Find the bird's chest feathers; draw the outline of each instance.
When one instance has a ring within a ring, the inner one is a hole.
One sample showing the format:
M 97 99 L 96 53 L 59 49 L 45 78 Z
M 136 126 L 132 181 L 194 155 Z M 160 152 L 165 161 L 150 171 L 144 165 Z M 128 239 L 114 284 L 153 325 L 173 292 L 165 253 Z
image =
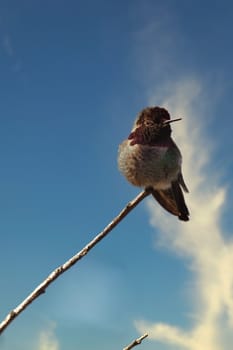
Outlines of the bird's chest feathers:
M 157 184 L 161 187 L 167 187 L 169 182 L 171 178 L 176 177 L 179 170 L 179 160 L 176 154 L 172 150 L 169 146 L 163 145 L 151 146 L 138 144 L 132 145 L 130 144 L 130 140 L 127 140 L 122 148 L 121 147 L 119 158 L 119 166 L 121 170 L 129 181 L 133 184 L 137 186 L 148 186 L 152 184 Z
M 166 160 L 169 154 L 168 153 L 169 147 L 164 145 L 158 146 L 138 145 L 139 144 L 132 145 L 128 144 L 128 148 L 129 156 L 133 158 L 135 162 L 135 165 L 140 167 L 143 166 L 147 166 L 145 167 L 151 166 L 156 167 L 160 166 L 164 162 L 166 162 Z

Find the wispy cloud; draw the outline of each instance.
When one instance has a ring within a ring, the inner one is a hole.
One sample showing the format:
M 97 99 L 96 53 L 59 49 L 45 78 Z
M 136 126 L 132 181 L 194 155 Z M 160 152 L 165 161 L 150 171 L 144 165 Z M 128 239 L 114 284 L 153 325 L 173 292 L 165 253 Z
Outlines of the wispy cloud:
M 54 323 L 50 323 L 45 330 L 41 331 L 39 338 L 38 346 L 37 346 L 36 350 L 59 350 L 59 343 L 56 337 L 55 332 L 55 325 Z
M 1 35 L 0 42 L 0 48 L 4 53 L 6 57 L 8 57 L 9 62 L 11 66 L 12 71 L 16 73 L 23 71 L 22 70 L 22 65 L 14 48 L 11 35 L 6 32 L 4 32 L 0 27 L 0 37 Z
M 111 320 L 118 311 L 116 307 L 119 297 L 119 286 L 122 282 L 118 274 L 118 271 L 110 266 L 106 266 L 90 259 L 89 259 L 79 272 L 77 277 L 77 271 L 74 270 L 70 272 L 60 284 L 53 299 L 52 305 L 50 305 L 54 312 L 56 318 L 60 318 L 68 324 L 73 323 L 80 325 L 102 326 L 111 327 Z
M 2 38 L 2 44 L 4 51 L 9 57 L 13 57 L 14 53 L 12 42 L 10 36 L 7 34 L 5 34 Z
M 172 325 L 159 323 L 150 323 L 142 320 L 135 323 L 140 332 L 148 331 L 151 338 L 183 349 L 194 350 L 222 350 L 231 348 L 233 340 L 232 330 L 233 326 L 233 242 L 224 238 L 221 226 L 221 215 L 226 195 L 226 189 L 217 182 L 217 173 L 214 177 L 207 169 L 211 161 L 212 152 L 211 142 L 205 136 L 205 127 L 203 111 L 196 108 L 198 100 L 200 106 L 204 104 L 201 84 L 193 79 L 187 79 L 177 83 L 171 84 L 164 90 L 162 95 L 151 95 L 151 104 L 158 103 L 168 108 L 173 116 L 183 117 L 183 121 L 173 127 L 175 140 L 182 150 L 184 162 L 183 168 L 184 176 L 190 191 L 186 198 L 191 214 L 191 221 L 187 223 L 180 222 L 167 213 L 151 200 L 148 204 L 151 224 L 159 231 L 159 243 L 170 249 L 176 254 L 185 257 L 184 263 L 188 264 L 193 281 L 193 289 L 191 297 L 193 312 L 193 324 L 188 331 Z

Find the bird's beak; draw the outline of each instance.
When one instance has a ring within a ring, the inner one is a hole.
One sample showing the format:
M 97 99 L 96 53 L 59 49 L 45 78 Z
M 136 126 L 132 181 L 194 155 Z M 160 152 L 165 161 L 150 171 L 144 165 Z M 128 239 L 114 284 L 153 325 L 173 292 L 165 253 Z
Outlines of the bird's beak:
M 164 121 L 163 124 L 164 127 L 173 122 L 179 121 L 183 119 L 182 118 L 178 118 L 176 119 L 172 119 Z

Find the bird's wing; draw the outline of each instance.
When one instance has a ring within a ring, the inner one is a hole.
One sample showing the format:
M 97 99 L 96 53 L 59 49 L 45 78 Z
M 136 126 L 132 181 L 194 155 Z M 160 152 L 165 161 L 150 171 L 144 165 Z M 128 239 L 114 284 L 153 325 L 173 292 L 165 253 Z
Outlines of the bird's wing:
M 153 196 L 159 203 L 162 207 L 172 214 L 179 217 L 180 220 L 187 221 L 189 220 L 189 212 L 187 207 L 185 203 L 184 197 L 178 181 L 174 181 L 176 182 L 172 182 L 172 184 L 170 188 L 162 190 L 158 190 L 152 189 L 151 191 Z
M 152 189 L 152 191 L 151 191 L 153 196 L 158 202 L 162 207 L 172 214 L 176 216 L 180 215 L 179 214 L 179 211 L 177 210 L 177 206 L 173 196 L 172 189 L 170 188 L 168 189 L 162 190 L 158 190 Z

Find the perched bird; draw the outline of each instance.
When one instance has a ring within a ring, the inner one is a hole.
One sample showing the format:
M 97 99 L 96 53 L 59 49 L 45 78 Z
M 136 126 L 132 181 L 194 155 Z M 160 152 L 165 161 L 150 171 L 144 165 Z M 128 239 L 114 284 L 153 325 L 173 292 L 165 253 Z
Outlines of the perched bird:
M 150 190 L 154 198 L 158 201 L 160 205 L 173 215 L 178 216 L 179 220 L 189 221 L 189 211 L 186 205 L 183 194 L 182 189 L 186 192 L 189 192 L 183 178 L 181 169 L 182 157 L 179 149 L 171 137 L 171 128 L 170 123 L 181 119 L 170 119 L 170 115 L 166 109 L 157 106 L 143 109 L 139 114 L 127 139 L 119 146 L 118 161 L 119 169 L 129 182 L 134 185 Z

